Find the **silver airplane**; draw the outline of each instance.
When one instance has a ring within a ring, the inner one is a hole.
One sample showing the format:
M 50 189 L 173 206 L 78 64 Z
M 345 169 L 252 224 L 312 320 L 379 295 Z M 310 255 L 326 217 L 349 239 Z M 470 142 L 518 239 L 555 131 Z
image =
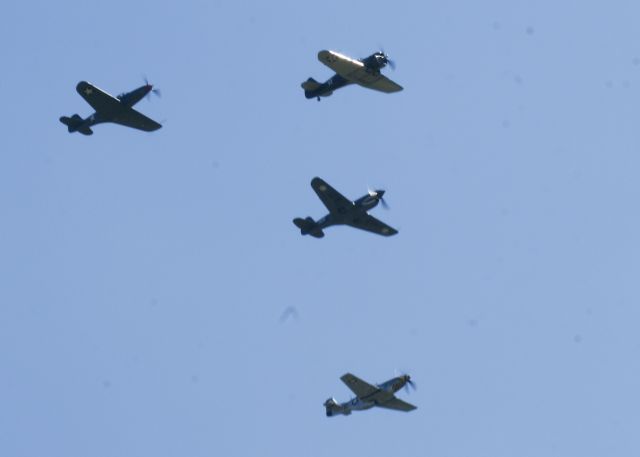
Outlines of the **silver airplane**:
M 333 225 L 346 225 L 375 233 L 384 236 L 391 236 L 397 234 L 397 230 L 368 214 L 368 212 L 380 203 L 386 208 L 386 204 L 383 198 L 385 190 L 370 190 L 368 194 L 352 202 L 341 194 L 319 177 L 314 177 L 311 182 L 311 186 L 330 213 L 317 221 L 310 217 L 304 218 L 296 218 L 292 221 L 300 230 L 302 235 L 310 235 L 317 238 L 324 237 L 323 229 Z
M 344 415 L 350 415 L 352 411 L 366 410 L 376 406 L 384 408 L 407 412 L 416 409 L 417 407 L 397 398 L 394 394 L 402 388 L 408 386 L 415 387 L 409 375 L 402 375 L 375 386 L 368 383 L 362 380 L 351 373 L 347 373 L 340 378 L 356 396 L 347 402 L 339 403 L 333 398 L 326 400 L 324 404 L 327 417 L 341 414 Z

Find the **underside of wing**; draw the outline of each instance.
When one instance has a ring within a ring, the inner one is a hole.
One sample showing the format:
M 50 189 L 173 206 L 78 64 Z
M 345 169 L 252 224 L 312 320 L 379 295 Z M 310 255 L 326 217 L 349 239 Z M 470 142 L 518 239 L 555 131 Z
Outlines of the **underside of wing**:
M 360 398 L 364 398 L 376 393 L 379 389 L 350 373 L 347 373 L 340 378 L 345 384 L 356 396 Z
M 154 131 L 160 129 L 162 125 L 131 108 L 125 108 L 119 112 L 110 120 L 115 123 L 148 132 Z
M 318 60 L 340 75 L 348 79 L 352 79 L 348 76 L 364 68 L 364 63 L 341 54 L 334 51 L 323 50 L 318 53 Z
M 378 74 L 376 79 L 372 82 L 369 82 L 365 84 L 361 83 L 364 86 L 368 88 L 386 93 L 398 92 L 403 90 L 402 86 L 399 85 L 385 76 Z
M 320 199 L 329 211 L 331 213 L 343 214 L 353 207 L 353 203 L 341 194 L 319 177 L 315 177 L 311 182 L 312 187 Z
M 384 408 L 395 410 L 408 412 L 417 409 L 417 407 L 411 404 L 397 398 L 398 397 L 393 397 L 393 398 L 383 403 L 378 403 L 377 406 Z
M 119 100 L 97 87 L 85 81 L 82 81 L 77 84 L 76 89 L 80 96 L 82 96 L 87 103 L 97 112 L 107 115 L 117 111 L 121 108 L 121 104 Z
M 398 231 L 370 215 L 367 214 L 349 223 L 350 226 L 385 236 L 390 236 L 394 235 L 398 233 Z

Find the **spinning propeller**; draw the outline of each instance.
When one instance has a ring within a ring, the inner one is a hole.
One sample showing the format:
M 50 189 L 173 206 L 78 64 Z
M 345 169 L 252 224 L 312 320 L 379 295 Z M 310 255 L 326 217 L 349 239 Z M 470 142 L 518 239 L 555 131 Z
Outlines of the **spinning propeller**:
M 406 375 L 406 382 L 404 387 L 408 394 L 412 389 L 412 391 L 416 391 L 417 390 L 417 386 L 416 385 L 411 379 L 409 375 Z M 408 388 L 410 387 L 411 389 Z
M 401 378 L 405 379 L 405 383 L 404 388 L 407 393 L 409 393 L 412 391 L 416 391 L 417 387 L 415 383 L 411 380 L 411 376 L 401 371 L 396 369 L 396 375 Z
M 397 69 L 396 68 L 396 66 L 395 61 L 391 60 L 382 47 L 381 47 L 379 52 L 384 60 L 382 61 L 389 65 L 389 67 L 393 70 Z
M 146 86 L 150 87 L 152 88 L 148 94 L 146 95 L 148 101 L 150 98 L 151 93 L 155 94 L 156 96 L 161 97 L 161 93 L 160 89 L 155 88 L 154 90 L 153 85 L 149 84 L 149 82 L 146 76 L 143 77 Z

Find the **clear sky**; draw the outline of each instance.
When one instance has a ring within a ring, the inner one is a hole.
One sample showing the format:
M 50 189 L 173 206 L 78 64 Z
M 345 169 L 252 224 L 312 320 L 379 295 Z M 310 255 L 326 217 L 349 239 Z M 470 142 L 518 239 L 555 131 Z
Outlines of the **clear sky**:
M 7 0 L 0 3 L 1 94 L 0 135 L 0 455 L 9 457 L 132 456 L 437 456 L 441 457 L 640 456 L 640 285 L 639 200 L 640 136 L 640 4 L 636 1 L 332 1 L 36 2 Z M 317 175 L 354 200 L 370 186 L 386 189 L 390 211 L 378 207 L 371 213 L 401 231 L 389 239 L 345 227 L 330 228 L 322 240 L 301 236 L 291 221 L 295 216 L 321 218 L 326 211 L 308 184 Z M 136 107 L 165 126 L 151 134 L 113 125 L 97 125 L 91 138 L 67 133 L 58 116 L 93 112 L 74 89 L 84 79 L 114 94 L 140 87 L 144 75 L 164 93 Z M 305 99 L 299 84 L 310 76 L 323 81 L 332 74 L 315 56 L 323 48 L 362 58 L 382 47 L 398 62 L 396 72 L 384 71 L 406 89 L 392 96 L 350 86 L 319 102 Z M 331 395 L 344 402 L 351 394 L 338 378 L 347 370 L 373 383 L 390 379 L 398 371 L 411 373 L 419 391 L 398 396 L 419 406 L 412 414 L 376 410 L 328 419 L 321 404 Z M 296 307 L 298 318 L 279 322 L 287 307 Z

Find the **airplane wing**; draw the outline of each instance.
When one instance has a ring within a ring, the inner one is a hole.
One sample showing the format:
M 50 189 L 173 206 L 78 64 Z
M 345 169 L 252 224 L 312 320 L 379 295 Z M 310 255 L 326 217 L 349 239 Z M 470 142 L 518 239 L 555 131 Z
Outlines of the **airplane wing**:
M 364 69 L 364 64 L 359 61 L 334 51 L 323 50 L 318 53 L 318 60 L 340 75 L 349 79 L 348 76 L 354 72 Z
M 377 219 L 372 216 L 367 214 L 355 220 L 351 223 L 349 225 L 353 227 L 368 231 L 385 236 L 391 236 L 396 234 L 399 232 L 397 230 L 389 226 Z
M 390 93 L 397 92 L 403 90 L 403 87 L 399 85 L 385 76 L 380 74 L 376 80 L 367 84 L 361 83 L 365 87 L 376 90 L 386 93 Z
M 82 81 L 77 84 L 76 90 L 84 99 L 96 112 L 108 114 L 121 109 L 121 104 L 119 100 L 95 86 L 85 81 Z
M 417 407 L 411 404 L 397 398 L 398 397 L 393 397 L 393 398 L 383 403 L 378 403 L 377 406 L 384 408 L 395 410 L 408 412 L 417 409 Z
M 108 119 L 112 122 L 129 127 L 148 132 L 160 129 L 162 125 L 131 108 L 126 108 L 112 117 L 114 118 Z
M 337 73 L 350 81 L 357 83 L 365 87 L 387 93 L 397 92 L 404 89 L 399 85 L 377 71 L 373 71 L 365 66 L 361 61 L 350 58 L 334 51 L 323 50 L 318 53 L 318 57 L 319 61 L 326 65 Z
M 367 397 L 375 393 L 380 389 L 362 380 L 351 373 L 347 373 L 340 378 L 346 385 L 357 397 L 362 398 Z
M 311 182 L 311 186 L 325 206 L 326 206 L 330 213 L 335 213 L 344 214 L 349 208 L 353 207 L 353 203 L 341 194 L 319 177 L 314 177 Z

